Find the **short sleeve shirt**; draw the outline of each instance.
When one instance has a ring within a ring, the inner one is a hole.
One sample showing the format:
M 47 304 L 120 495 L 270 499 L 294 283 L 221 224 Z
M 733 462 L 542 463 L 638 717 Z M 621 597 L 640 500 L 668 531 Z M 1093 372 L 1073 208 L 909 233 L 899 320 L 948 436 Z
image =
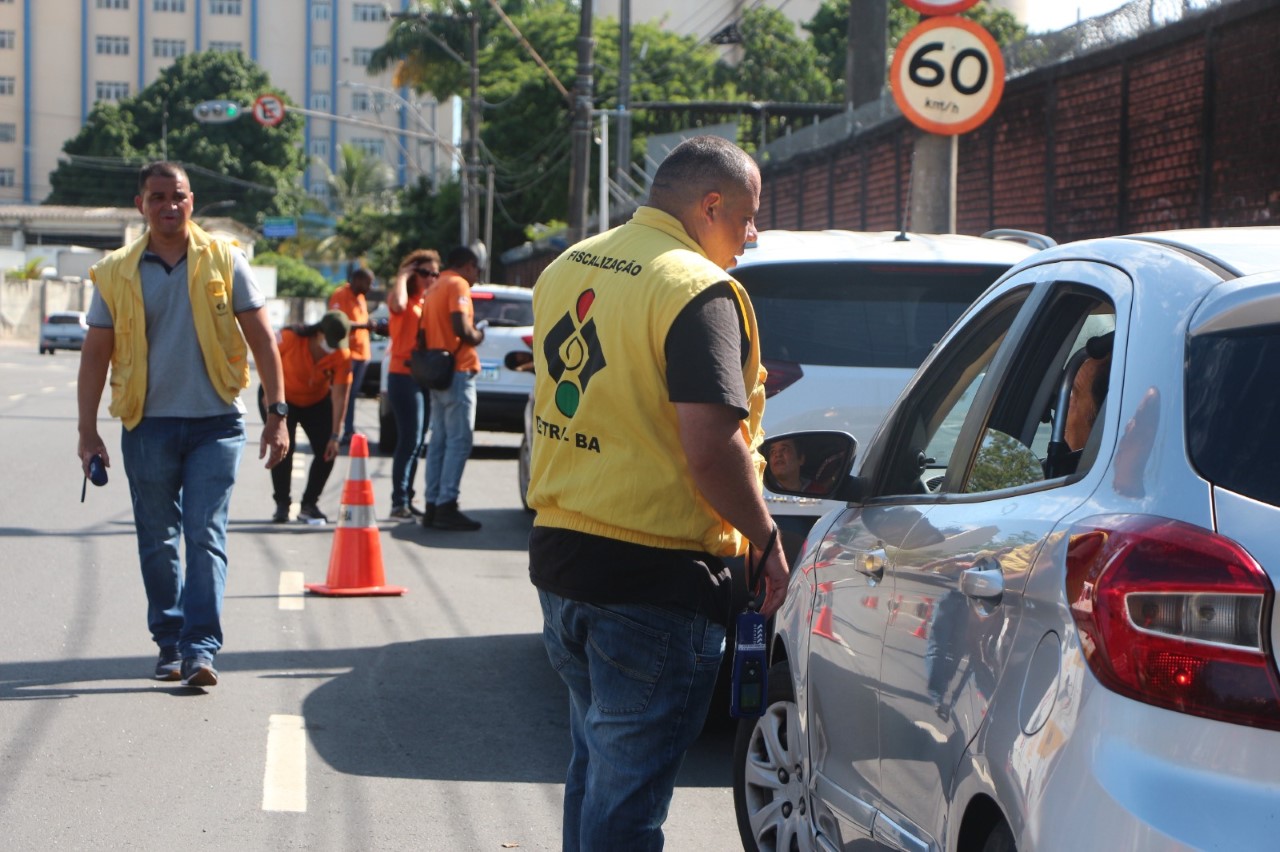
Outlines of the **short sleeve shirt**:
M 329 309 L 342 311 L 350 320 L 353 325 L 363 325 L 368 323 L 369 313 L 365 296 L 354 291 L 348 283 L 340 287 L 331 294 L 328 305 Z M 348 338 L 352 360 L 367 361 L 370 357 L 371 351 L 369 330 L 362 328 L 351 328 Z
M 349 350 L 339 349 L 329 353 L 319 360 L 314 359 L 309 343 L 309 338 L 291 329 L 283 329 L 280 334 L 279 347 L 284 375 L 285 400 L 290 405 L 302 408 L 314 405 L 325 399 L 334 385 L 342 386 L 351 384 L 351 359 Z
M 452 313 L 461 313 L 471 322 L 474 316 L 469 284 L 462 276 L 451 270 L 443 270 L 436 281 L 427 290 L 423 305 L 422 326 L 426 333 L 427 348 L 448 349 L 455 354 L 455 371 L 477 373 L 480 368 L 480 361 L 475 347 L 461 340 L 453 329 Z

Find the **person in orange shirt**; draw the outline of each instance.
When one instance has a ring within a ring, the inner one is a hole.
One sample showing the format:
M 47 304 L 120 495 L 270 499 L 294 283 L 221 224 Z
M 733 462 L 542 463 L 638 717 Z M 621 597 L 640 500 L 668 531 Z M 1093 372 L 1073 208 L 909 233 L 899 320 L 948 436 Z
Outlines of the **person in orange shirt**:
M 348 445 L 354 430 L 355 400 L 362 386 L 371 354 L 369 314 L 366 296 L 374 281 L 373 273 L 365 267 L 354 266 L 349 273 L 346 284 L 338 288 L 329 296 L 328 309 L 343 312 L 351 322 L 348 342 L 351 355 L 352 388 L 340 440 L 341 447 Z
M 271 469 L 276 509 L 272 521 L 282 523 L 289 521 L 291 498 L 290 493 L 296 431 L 300 424 L 311 445 L 314 456 L 302 497 L 297 520 L 320 525 L 328 520 L 318 507 L 318 501 L 339 453 L 339 436 L 351 386 L 351 356 L 348 348 L 349 320 L 342 311 L 329 311 L 314 325 L 281 329 L 277 337 L 283 367 L 285 400 L 288 406 L 286 422 L 290 448 L 280 463 Z M 259 408 L 265 421 L 266 415 L 264 397 L 260 391 Z
M 422 323 L 427 349 L 448 349 L 455 354 L 455 374 L 450 387 L 444 390 L 430 390 L 431 412 L 426 477 L 426 510 L 422 520 L 423 526 L 457 530 L 478 530 L 481 524 L 461 513 L 457 506 L 463 470 L 472 447 L 476 410 L 476 377 L 481 367 L 476 348 L 484 339 L 484 330 L 475 326 L 470 289 L 479 277 L 478 256 L 470 248 L 458 247 L 449 253 L 444 271 L 426 293 L 423 305 Z
M 429 394 L 412 379 L 408 364 L 420 327 L 423 295 L 439 275 L 440 259 L 436 250 L 420 249 L 410 253 L 402 260 L 387 299 L 389 315 L 390 353 L 388 360 L 387 395 L 398 429 L 392 468 L 391 518 L 409 520 L 422 513 L 413 506 L 413 482 L 426 439 L 426 424 L 430 409 Z

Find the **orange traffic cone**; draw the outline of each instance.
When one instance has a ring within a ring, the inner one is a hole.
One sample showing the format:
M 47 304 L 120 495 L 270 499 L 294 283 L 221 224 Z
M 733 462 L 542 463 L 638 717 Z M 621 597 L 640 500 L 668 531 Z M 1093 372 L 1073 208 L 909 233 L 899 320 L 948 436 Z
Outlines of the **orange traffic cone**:
M 374 510 L 373 487 L 366 471 L 368 452 L 367 439 L 362 433 L 352 435 L 349 452 L 350 458 L 349 474 L 344 486 L 326 584 L 306 584 L 311 593 L 328 596 L 404 595 L 406 588 L 385 585 L 379 533 Z

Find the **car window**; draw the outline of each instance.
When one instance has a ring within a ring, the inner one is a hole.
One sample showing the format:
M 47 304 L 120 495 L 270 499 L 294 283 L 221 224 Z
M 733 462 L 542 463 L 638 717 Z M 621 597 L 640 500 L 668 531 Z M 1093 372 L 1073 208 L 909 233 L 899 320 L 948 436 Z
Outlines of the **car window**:
M 912 264 L 874 264 L 844 261 L 805 261 L 750 265 L 733 270 L 734 277 L 746 287 L 756 312 L 763 358 L 812 365 L 915 369 L 953 323 L 1008 267 L 1000 265 Z
M 1241 331 L 1192 337 L 1188 348 L 1186 425 L 1188 448 L 1193 465 L 1207 480 L 1225 489 L 1274 506 L 1280 506 L 1280 465 L 1276 437 L 1280 432 L 1280 351 L 1280 325 L 1268 325 Z
M 1116 311 L 1109 299 L 1098 291 L 1068 283 L 1059 286 L 1044 303 L 1027 334 L 1020 339 L 1010 361 L 1011 369 L 1001 378 L 979 448 L 959 490 L 971 494 L 1035 484 L 1045 480 L 1083 475 L 1092 463 L 1101 434 L 1101 421 L 1110 382 Z
M 485 293 L 474 293 L 473 298 L 474 321 L 488 320 L 491 326 L 511 327 L 532 326 L 533 322 L 532 300 L 514 298 L 497 295 L 487 298 Z
M 962 467 L 967 464 L 967 452 L 959 459 L 955 451 L 963 428 L 994 359 L 1030 290 L 1023 289 L 1007 296 L 971 319 L 917 380 L 910 395 L 899 408 L 888 434 L 890 445 L 881 482 L 876 490 L 879 496 L 891 496 L 936 493 L 942 490 L 949 469 L 958 463 Z
M 48 319 L 48 324 L 60 324 L 77 325 L 81 324 L 82 320 L 79 316 L 73 315 L 51 315 Z

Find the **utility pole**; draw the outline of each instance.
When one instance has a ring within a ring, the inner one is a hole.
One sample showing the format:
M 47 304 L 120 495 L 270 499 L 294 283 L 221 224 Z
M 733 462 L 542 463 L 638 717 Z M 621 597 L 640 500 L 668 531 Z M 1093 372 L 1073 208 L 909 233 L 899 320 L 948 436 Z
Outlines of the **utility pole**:
M 886 72 L 888 9 L 888 0 L 849 0 L 848 51 L 846 59 L 845 96 L 846 108 L 854 108 L 878 99 L 885 86 Z
M 575 85 L 574 118 L 572 128 L 572 142 L 569 211 L 569 234 L 571 243 L 586 237 L 588 211 L 589 189 L 589 172 L 592 132 L 591 128 L 593 84 L 592 72 L 593 52 L 592 27 L 593 12 L 591 0 L 582 0 L 581 5 L 580 30 L 577 40 L 578 54 L 577 76 Z
M 617 150 L 614 171 L 616 181 L 620 186 L 624 185 L 623 179 L 628 174 L 631 157 L 631 118 L 629 109 L 631 78 L 631 0 L 620 0 L 620 49 L 618 107 L 618 127 Z
M 466 221 L 464 226 L 463 245 L 469 246 L 479 238 L 479 164 L 478 149 L 479 119 L 482 106 L 479 91 L 479 71 L 478 62 L 479 40 L 479 18 L 473 11 L 468 11 L 467 18 L 469 26 L 470 46 L 470 103 L 468 113 L 468 132 L 464 192 L 470 196 L 466 208 Z

